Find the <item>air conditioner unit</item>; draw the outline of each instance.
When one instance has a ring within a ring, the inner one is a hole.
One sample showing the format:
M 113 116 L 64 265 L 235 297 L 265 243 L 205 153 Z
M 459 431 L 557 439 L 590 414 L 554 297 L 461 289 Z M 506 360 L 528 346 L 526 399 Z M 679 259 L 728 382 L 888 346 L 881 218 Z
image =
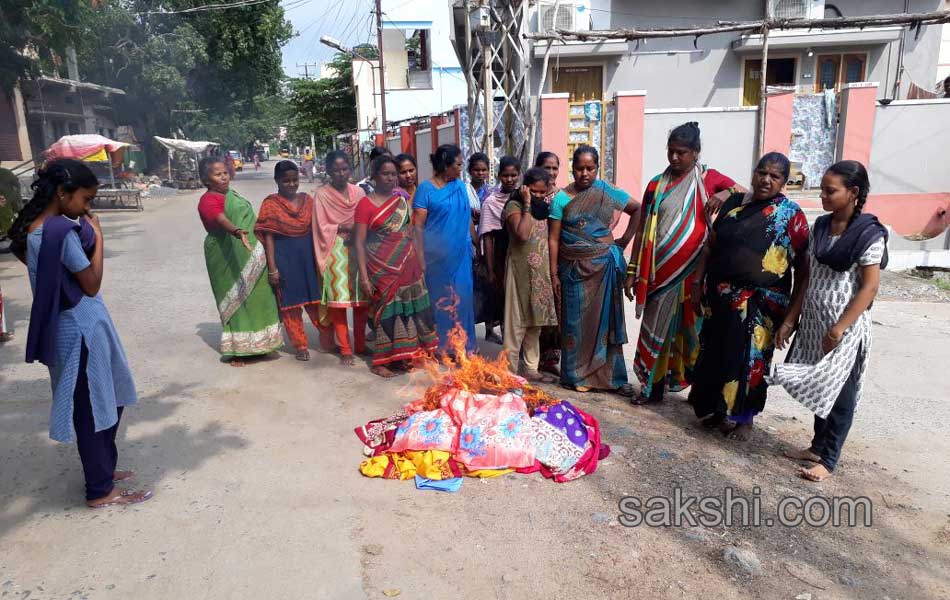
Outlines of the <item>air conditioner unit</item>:
M 591 12 L 589 0 L 580 0 L 555 2 L 554 0 L 543 0 L 540 5 L 539 24 L 539 31 L 551 31 L 557 29 L 572 31 L 585 31 L 591 29 Z
M 825 8 L 825 0 L 772 0 L 772 13 L 774 18 L 781 19 L 819 19 L 824 18 Z

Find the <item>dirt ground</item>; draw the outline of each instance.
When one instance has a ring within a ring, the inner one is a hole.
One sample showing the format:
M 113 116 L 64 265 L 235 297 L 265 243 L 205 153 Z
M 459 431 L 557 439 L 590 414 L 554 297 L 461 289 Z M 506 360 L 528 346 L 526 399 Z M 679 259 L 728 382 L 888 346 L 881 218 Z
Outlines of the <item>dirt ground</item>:
M 120 433 L 120 465 L 137 470 L 139 483 L 156 489 L 154 500 L 130 509 L 89 510 L 82 506 L 82 477 L 75 448 L 48 440 L 49 382 L 44 367 L 22 363 L 30 299 L 25 270 L 8 255 L 0 255 L 0 284 L 16 339 L 0 349 L 0 595 L 4 598 L 417 598 L 800 598 L 909 599 L 950 597 L 950 378 L 950 304 L 889 296 L 890 276 L 874 310 L 874 348 L 865 394 L 836 476 L 821 484 L 804 483 L 781 451 L 810 441 L 811 414 L 774 388 L 751 444 L 738 444 L 700 430 L 682 396 L 672 395 L 660 406 L 636 409 L 617 396 L 555 392 L 596 415 L 613 452 L 591 477 L 559 485 L 533 474 L 465 481 L 457 494 L 417 491 L 411 483 L 366 479 L 356 471 L 362 455 L 353 427 L 391 413 L 416 391 L 406 376 L 385 382 L 371 375 L 363 364 L 349 370 L 317 352 L 309 364 L 295 361 L 290 353 L 237 370 L 220 363 L 214 347 L 220 329 L 204 267 L 195 192 L 148 201 L 145 213 L 103 214 L 107 261 L 103 292 L 129 356 L 142 401 L 125 415 Z M 672 496 L 676 487 L 686 496 L 723 496 L 726 488 L 761 501 L 765 516 L 774 515 L 781 497 L 868 497 L 874 506 L 871 527 L 625 527 L 617 520 L 622 497 Z M 264 173 L 239 175 L 235 188 L 250 198 L 261 199 L 272 187 Z M 738 565 L 723 555 L 733 546 L 753 554 L 758 564 Z

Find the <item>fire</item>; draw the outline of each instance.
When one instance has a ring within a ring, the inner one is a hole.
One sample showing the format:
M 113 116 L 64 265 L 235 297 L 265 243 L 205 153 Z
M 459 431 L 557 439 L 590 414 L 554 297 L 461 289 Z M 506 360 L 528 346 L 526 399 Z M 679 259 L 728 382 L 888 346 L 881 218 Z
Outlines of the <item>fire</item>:
M 507 358 L 502 351 L 493 361 L 475 353 L 471 355 L 466 351 L 467 335 L 465 329 L 457 322 L 449 333 L 447 347 L 440 360 L 425 361 L 424 368 L 432 383 L 425 391 L 422 398 L 411 405 L 416 410 L 434 410 L 438 408 L 443 397 L 450 392 L 466 391 L 476 394 L 500 395 L 511 392 L 521 394 L 528 408 L 532 412 L 538 407 L 556 404 L 560 401 L 510 371 Z M 451 313 L 458 302 L 456 297 L 447 307 Z

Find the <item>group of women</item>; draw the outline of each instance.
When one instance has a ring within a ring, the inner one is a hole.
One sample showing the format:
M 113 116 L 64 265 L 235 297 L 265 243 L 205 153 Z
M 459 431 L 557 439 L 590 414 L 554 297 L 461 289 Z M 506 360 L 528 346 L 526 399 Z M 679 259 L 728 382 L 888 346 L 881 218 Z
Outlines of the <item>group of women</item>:
M 318 327 L 321 351 L 337 351 L 346 366 L 368 349 L 366 325 L 372 326 L 372 371 L 387 378 L 438 352 L 476 351 L 475 267 L 481 263 L 489 313 L 481 317 L 489 329 L 501 323 L 508 363 L 530 380 L 547 381 L 545 358 L 559 355 L 560 384 L 578 391 L 612 390 L 634 398 L 621 348 L 627 342 L 623 295 L 633 300 L 642 323 L 633 366 L 641 388 L 633 403 L 661 402 L 665 392 L 690 388 L 689 401 L 705 427 L 748 440 L 754 417 L 763 410 L 769 384 L 779 384 L 816 414 L 811 445 L 787 456 L 810 464 L 799 469 L 802 477 L 819 482 L 834 471 L 859 401 L 871 343 L 870 309 L 887 256 L 887 229 L 863 210 L 870 186 L 865 166 L 850 160 L 830 166 L 821 183 L 822 215 L 810 233 L 802 210 L 782 193 L 791 167 L 785 155 L 768 153 L 757 162 L 748 190 L 700 162 L 699 127 L 689 122 L 670 132 L 667 170 L 650 181 L 641 203 L 600 179 L 598 151 L 582 145 L 572 156 L 573 183 L 560 190 L 555 183 L 560 166 L 556 155 L 543 152 L 523 175 L 515 159 L 501 159 L 498 186 L 488 188 L 481 157 L 469 164 L 478 188 L 462 181 L 462 152 L 453 145 L 440 146 L 431 157 L 434 176 L 420 184 L 413 156 L 377 153 L 364 186 L 353 185 L 347 155 L 332 151 L 325 159 L 329 182 L 311 195 L 299 191 L 300 172 L 295 162 L 281 161 L 275 167 L 276 192 L 264 199 L 259 213 L 229 186 L 228 166 L 215 157 L 199 164 L 207 190 L 197 208 L 207 234 L 203 251 L 222 324 L 221 351 L 234 366 L 282 347 L 284 329 L 299 361 L 310 359 L 302 312 Z M 33 195 L 9 229 L 12 252 L 27 265 L 34 296 L 27 339 L 27 359 L 48 365 L 53 389 L 50 437 L 77 443 L 85 477 L 87 505 L 97 507 L 146 501 L 152 492 L 115 486 L 135 474 L 117 468 L 116 430 L 124 407 L 136 403 L 136 390 L 121 342 L 99 293 L 103 270 L 103 233 L 89 207 L 99 185 L 95 175 L 80 161 L 59 159 L 40 170 Z M 785 347 L 795 333 L 786 364 L 771 366 L 773 351 Z M 613 236 L 621 212 L 631 216 L 621 236 Z M 353 345 L 348 326 L 348 310 L 353 312 Z M 633 242 L 629 263 L 621 252 Z

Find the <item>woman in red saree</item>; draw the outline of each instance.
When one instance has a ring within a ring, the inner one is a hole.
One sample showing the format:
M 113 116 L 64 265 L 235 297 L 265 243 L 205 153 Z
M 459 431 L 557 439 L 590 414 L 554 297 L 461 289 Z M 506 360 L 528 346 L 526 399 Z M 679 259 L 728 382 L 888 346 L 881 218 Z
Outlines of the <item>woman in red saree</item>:
M 374 192 L 361 200 L 355 211 L 354 247 L 359 266 L 360 282 L 364 295 L 372 299 L 371 314 L 375 337 L 371 372 L 382 377 L 391 377 L 395 375 L 389 366 L 409 368 L 411 362 L 435 352 L 438 346 L 437 333 L 420 257 L 414 249 L 410 202 L 397 189 L 397 165 L 392 157 L 380 156 L 371 164 Z

